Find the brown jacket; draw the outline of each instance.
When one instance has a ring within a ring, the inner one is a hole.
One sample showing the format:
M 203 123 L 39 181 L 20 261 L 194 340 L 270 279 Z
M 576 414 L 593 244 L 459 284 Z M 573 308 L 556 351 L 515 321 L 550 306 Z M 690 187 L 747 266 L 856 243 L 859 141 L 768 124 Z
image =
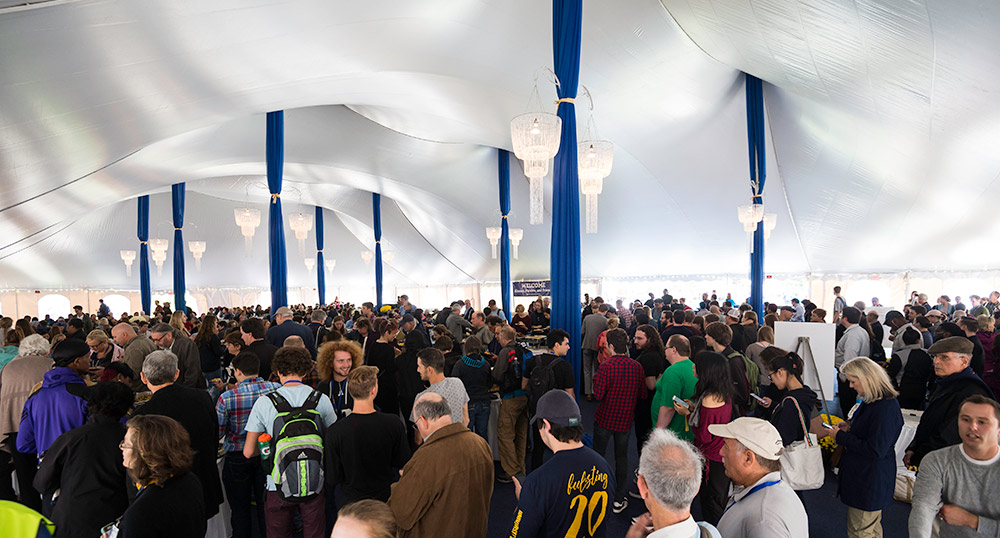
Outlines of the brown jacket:
M 492 454 L 486 442 L 462 424 L 454 423 L 435 431 L 415 453 L 404 467 L 400 480 L 392 486 L 391 496 L 388 503 L 400 528 L 398 537 L 452 537 L 473 538 L 485 536 L 493 487 L 494 467 Z
M 139 392 L 149 391 L 141 380 L 140 375 L 145 357 L 157 349 L 157 346 L 147 336 L 141 335 L 137 335 L 124 346 L 124 356 L 123 361 L 133 370 L 135 377 L 132 382 L 131 387 L 134 391 Z

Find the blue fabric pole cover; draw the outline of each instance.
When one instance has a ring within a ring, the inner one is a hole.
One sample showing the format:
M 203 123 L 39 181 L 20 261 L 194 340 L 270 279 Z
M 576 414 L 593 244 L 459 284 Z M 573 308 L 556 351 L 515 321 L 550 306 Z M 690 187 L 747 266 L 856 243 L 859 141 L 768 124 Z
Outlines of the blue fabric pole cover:
M 185 249 L 182 231 L 185 207 L 185 183 L 172 184 L 172 219 L 174 227 L 173 264 L 173 278 L 175 310 L 186 313 L 186 304 L 185 295 L 186 291 L 185 280 L 185 265 L 184 261 Z
M 324 255 L 323 251 L 324 247 L 324 221 L 323 208 L 316 205 L 315 212 L 315 221 L 317 256 L 316 258 L 317 262 L 317 287 L 319 304 L 326 305 L 325 296 L 325 274 Z
M 762 196 L 766 177 L 764 111 L 762 80 L 746 73 L 745 78 L 745 87 L 747 118 L 749 162 L 751 185 L 757 184 L 753 194 L 752 203 L 763 204 Z M 764 242 L 763 223 L 759 222 L 753 236 L 753 251 L 750 256 L 750 278 L 751 282 L 750 305 L 758 315 L 763 315 L 763 283 L 765 278 L 764 265 Z
M 283 161 L 283 111 L 268 112 L 266 124 L 266 157 L 268 186 L 271 197 L 269 208 L 269 259 L 272 317 L 276 310 L 282 306 L 287 306 L 287 266 L 284 231 L 280 195 L 282 187 Z
M 510 210 L 510 164 L 509 151 L 498 149 L 499 202 L 502 219 L 501 225 L 502 233 L 500 241 L 500 274 L 502 307 L 506 318 L 509 324 L 512 314 L 512 288 L 510 268 L 511 262 L 511 252 L 509 238 L 509 228 L 508 217 Z
M 143 313 L 147 315 L 151 314 L 151 296 L 150 271 L 148 254 L 149 226 L 149 195 L 138 197 L 138 209 L 137 236 L 140 243 L 139 252 L 140 288 L 141 301 Z
M 383 292 L 382 285 L 383 275 L 381 242 L 382 232 L 381 226 L 380 193 L 372 193 L 373 211 L 373 224 L 375 244 L 375 280 L 376 302 L 376 308 L 380 310 L 383 304 L 382 299 Z
M 560 147 L 554 161 L 553 186 L 553 217 L 550 255 L 552 300 L 551 311 L 551 328 L 566 330 L 570 336 L 570 352 L 567 358 L 573 368 L 576 380 L 576 395 L 580 394 L 582 373 L 581 362 L 581 326 L 580 315 L 581 286 L 580 211 L 575 107 L 571 101 L 561 101 L 557 112 L 562 121 L 562 129 Z M 553 0 L 553 52 L 555 71 L 559 80 L 558 95 L 560 99 L 575 98 L 578 90 L 582 20 L 582 0 Z

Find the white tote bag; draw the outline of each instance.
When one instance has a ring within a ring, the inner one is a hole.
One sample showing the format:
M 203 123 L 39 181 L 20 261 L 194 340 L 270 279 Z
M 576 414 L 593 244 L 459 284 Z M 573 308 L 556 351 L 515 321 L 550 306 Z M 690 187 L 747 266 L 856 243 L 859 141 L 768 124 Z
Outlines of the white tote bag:
M 821 448 L 815 435 L 810 433 L 807 428 L 798 402 L 794 397 L 788 396 L 783 400 L 791 400 L 795 405 L 805 436 L 805 440 L 795 442 L 785 448 L 780 457 L 781 471 L 781 479 L 794 490 L 809 490 L 821 488 L 825 479 L 825 470 L 823 464 Z

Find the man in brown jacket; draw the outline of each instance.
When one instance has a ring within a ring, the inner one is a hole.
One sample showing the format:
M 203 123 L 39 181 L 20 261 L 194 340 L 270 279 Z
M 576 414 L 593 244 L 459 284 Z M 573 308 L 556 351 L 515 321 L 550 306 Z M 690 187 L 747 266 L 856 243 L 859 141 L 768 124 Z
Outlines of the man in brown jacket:
M 489 447 L 482 437 L 470 431 L 465 425 L 452 422 L 449 405 L 438 393 L 426 393 L 415 402 L 413 411 L 418 431 L 424 442 L 403 469 L 400 480 L 393 485 L 388 503 L 400 529 L 398 537 L 485 537 L 494 477 L 493 457 Z

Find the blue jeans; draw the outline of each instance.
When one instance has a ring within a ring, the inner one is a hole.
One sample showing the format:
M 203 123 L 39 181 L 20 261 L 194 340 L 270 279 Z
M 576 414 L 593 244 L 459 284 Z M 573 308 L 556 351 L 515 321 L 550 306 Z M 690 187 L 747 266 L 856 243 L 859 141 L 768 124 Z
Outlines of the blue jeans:
M 265 474 L 259 457 L 247 459 L 239 452 L 228 452 L 225 456 L 222 472 L 222 480 L 231 511 L 232 538 L 264 537 L 265 533 L 264 506 L 265 500 Z
M 473 432 L 479 434 L 483 439 L 487 439 L 490 413 L 490 400 L 478 402 L 469 402 L 468 406 L 470 422 L 469 427 Z

